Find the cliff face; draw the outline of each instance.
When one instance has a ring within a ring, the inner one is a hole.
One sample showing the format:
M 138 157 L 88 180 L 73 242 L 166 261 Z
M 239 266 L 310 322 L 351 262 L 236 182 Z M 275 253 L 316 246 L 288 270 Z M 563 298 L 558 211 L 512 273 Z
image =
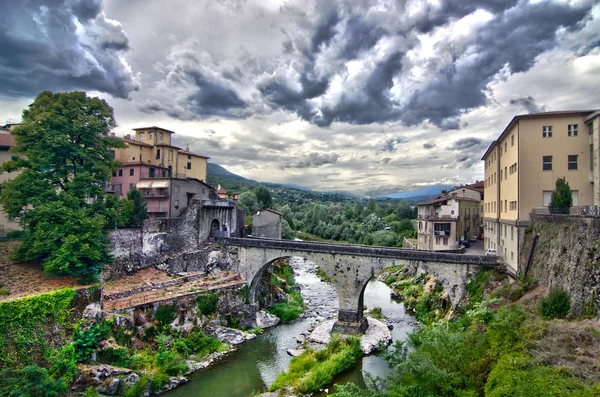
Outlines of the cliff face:
M 533 276 L 538 283 L 549 290 L 553 288 L 561 288 L 567 290 L 571 295 L 571 314 L 576 316 L 581 314 L 596 315 L 600 314 L 600 218 L 592 218 L 556 215 L 533 215 L 531 225 L 526 233 L 520 259 L 523 270 L 529 256 L 534 237 L 538 236 L 528 274 Z

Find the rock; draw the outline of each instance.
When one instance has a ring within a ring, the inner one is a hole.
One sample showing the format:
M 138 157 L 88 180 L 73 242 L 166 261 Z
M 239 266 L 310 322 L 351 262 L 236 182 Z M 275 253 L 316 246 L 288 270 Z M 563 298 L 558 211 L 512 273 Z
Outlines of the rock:
M 331 319 L 322 322 L 316 326 L 308 336 L 307 341 L 322 344 L 326 344 L 330 342 L 331 338 L 331 331 L 336 320 L 337 319 Z
M 395 326 L 391 323 L 388 323 L 387 326 L 389 330 L 392 330 L 394 327 Z
M 219 326 L 217 326 L 214 331 L 215 336 L 219 341 L 230 344 L 234 345 L 242 343 L 246 340 L 242 331 L 230 328 Z
M 391 334 L 387 326 L 382 322 L 371 317 L 367 317 L 367 319 L 369 326 L 364 334 L 361 338 L 361 349 L 364 354 L 369 354 L 376 350 L 380 343 L 390 344 L 392 340 Z
M 109 380 L 99 387 L 96 389 L 101 393 L 102 393 L 110 395 L 115 395 L 117 394 L 119 390 L 120 382 L 121 382 L 119 378 L 114 378 Z
M 305 343 L 306 339 L 304 335 L 300 335 L 299 337 L 298 335 L 296 342 L 297 340 L 297 343 L 301 344 Z
M 395 291 L 392 291 L 390 295 L 392 299 L 402 300 L 404 299 L 403 295 L 399 292 Z
M 287 354 L 293 357 L 297 357 L 301 355 L 301 354 L 305 352 L 305 349 L 288 349 L 287 352 Z
M 99 303 L 93 303 L 87 306 L 86 306 L 83 312 L 82 317 L 86 319 L 101 319 L 102 317 L 102 311 Z
M 280 322 L 280 319 L 276 316 L 269 313 L 263 310 L 261 310 L 256 313 L 256 323 L 258 327 L 263 328 L 263 329 L 272 327 L 276 325 Z
M 137 383 L 140 379 L 140 377 L 139 375 L 135 373 L 131 373 L 131 374 L 127 376 L 123 379 L 123 383 L 127 386 L 125 387 L 131 387 Z

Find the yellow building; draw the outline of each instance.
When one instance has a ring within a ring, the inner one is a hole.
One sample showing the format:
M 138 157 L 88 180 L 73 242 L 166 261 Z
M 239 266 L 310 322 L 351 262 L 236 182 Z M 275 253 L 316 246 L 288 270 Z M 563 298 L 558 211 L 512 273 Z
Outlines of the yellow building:
M 116 170 L 107 189 L 123 197 L 142 179 L 163 178 L 194 178 L 202 181 L 206 181 L 208 157 L 190 152 L 189 148 L 183 149 L 172 145 L 172 136 L 175 132 L 159 127 L 154 126 L 150 127 L 136 128 L 134 136 L 127 135 L 123 140 L 129 147 L 115 150 L 115 159 L 121 163 L 122 167 Z
M 600 198 L 598 174 L 600 157 L 598 130 L 600 115 L 599 111 L 589 110 L 587 111 L 559 111 L 515 116 L 501 134 L 489 147 L 482 159 L 485 163 L 484 198 L 484 248 L 497 250 L 497 255 L 503 257 L 510 270 L 516 273 L 519 269 L 518 260 L 525 230 L 529 223 L 531 211 L 536 208 L 547 207 L 557 179 L 565 177 L 569 184 L 573 193 L 573 206 L 597 205 Z

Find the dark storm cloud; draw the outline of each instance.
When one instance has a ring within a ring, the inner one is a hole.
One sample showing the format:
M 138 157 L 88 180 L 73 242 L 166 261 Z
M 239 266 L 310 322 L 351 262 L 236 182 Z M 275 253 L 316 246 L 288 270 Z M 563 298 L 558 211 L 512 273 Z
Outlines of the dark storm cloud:
M 244 109 L 247 105 L 232 89 L 222 86 L 215 82 L 208 79 L 200 73 L 194 72 L 189 74 L 193 80 L 197 88 L 196 92 L 187 98 L 190 110 L 196 115 L 200 117 L 220 116 L 231 117 L 235 116 L 229 111 L 232 109 Z
M 323 165 L 330 164 L 334 164 L 338 162 L 339 155 L 335 153 L 318 153 L 314 152 L 306 155 L 297 157 L 286 162 L 281 165 L 281 169 L 292 168 L 310 168 L 319 167 Z
M 541 105 L 541 107 L 536 104 L 535 100 L 531 95 L 526 97 L 518 98 L 510 100 L 510 104 L 520 106 L 524 108 L 528 113 L 537 113 L 545 111 L 545 107 Z
M 435 148 L 436 146 L 436 144 L 434 143 L 425 143 L 424 145 L 423 143 L 423 148 L 428 150 L 431 149 Z
M 478 138 L 470 137 L 472 138 L 464 138 L 457 141 L 452 145 L 447 148 L 447 149 L 452 150 L 462 150 L 482 145 L 482 140 Z
M 0 27 L 0 84 L 2 95 L 10 97 L 23 97 L 32 96 L 43 90 L 61 91 L 78 89 L 104 92 L 120 98 L 127 98 L 131 92 L 138 89 L 138 84 L 129 68 L 122 60 L 122 55 L 129 49 L 127 37 L 117 22 L 107 20 L 102 12 L 102 3 L 97 0 L 57 0 L 52 2 L 37 0 L 31 1 L 10 1 L 0 2 L 0 13 L 5 21 Z
M 300 81 L 286 82 L 284 78 L 260 88 L 272 107 L 297 113 L 303 119 L 320 126 L 328 126 L 334 122 L 345 122 L 351 124 L 366 124 L 399 121 L 409 126 L 428 121 L 443 130 L 461 129 L 460 117 L 464 112 L 486 104 L 486 87 L 502 69 L 510 73 L 525 72 L 532 67 L 538 55 L 557 46 L 557 30 L 564 29 L 568 31 L 577 30 L 589 15 L 590 6 L 573 6 L 551 2 L 532 3 L 525 1 L 491 1 L 444 1 L 439 8 L 426 7 L 424 12 L 418 12 L 411 23 L 423 32 L 428 32 L 481 9 L 491 13 L 491 20 L 486 23 L 462 45 L 454 45 L 451 40 L 439 44 L 440 57 L 427 65 L 442 65 L 428 72 L 423 84 L 408 95 L 402 104 L 391 94 L 396 82 L 409 77 L 411 70 L 405 68 L 405 52 L 412 47 L 394 52 L 376 65 L 362 81 L 354 81 L 361 89 L 343 91 L 334 101 L 325 101 L 318 105 L 306 99 L 322 98 L 336 69 L 332 66 L 330 72 L 314 78 L 319 88 L 309 96 L 306 87 L 306 73 L 300 74 Z M 390 33 L 363 19 L 360 15 L 333 13 L 317 26 L 313 36 L 311 53 L 302 52 L 305 71 L 313 71 L 326 44 L 336 56 L 326 58 L 341 61 L 356 58 L 358 54 L 375 46 L 382 37 L 401 39 L 417 44 L 410 32 Z M 301 92 L 290 88 L 298 85 L 302 86 Z M 344 25 L 343 34 L 334 35 Z M 443 60 L 448 56 L 452 61 Z

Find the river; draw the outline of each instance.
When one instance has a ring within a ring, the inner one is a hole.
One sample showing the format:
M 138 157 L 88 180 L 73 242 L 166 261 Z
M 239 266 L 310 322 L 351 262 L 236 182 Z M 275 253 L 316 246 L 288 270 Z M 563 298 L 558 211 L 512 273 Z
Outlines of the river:
M 336 293 L 333 286 L 320 280 L 315 274 L 316 264 L 298 257 L 290 258 L 290 264 L 294 269 L 296 282 L 301 287 L 301 291 L 307 310 L 302 318 L 291 324 L 284 324 L 267 330 L 256 338 L 237 346 L 237 350 L 205 370 L 198 371 L 188 376 L 189 382 L 166 394 L 167 397 L 246 397 L 257 391 L 262 391 L 272 384 L 279 373 L 288 367 L 291 357 L 286 353 L 288 349 L 294 349 L 298 346 L 297 337 L 316 323 L 336 315 L 338 306 Z M 402 340 L 416 325 L 416 319 L 405 312 L 404 305 L 391 299 L 389 286 L 372 278 L 365 291 L 364 303 L 368 308 L 379 307 L 394 327 L 391 332 L 394 340 Z M 355 368 L 336 377 L 334 383 L 341 384 L 353 382 L 362 387 L 366 387 L 364 374 L 368 373 L 374 376 L 383 376 L 387 371 L 386 361 L 374 355 L 362 358 Z M 327 396 L 326 391 L 317 396 Z

